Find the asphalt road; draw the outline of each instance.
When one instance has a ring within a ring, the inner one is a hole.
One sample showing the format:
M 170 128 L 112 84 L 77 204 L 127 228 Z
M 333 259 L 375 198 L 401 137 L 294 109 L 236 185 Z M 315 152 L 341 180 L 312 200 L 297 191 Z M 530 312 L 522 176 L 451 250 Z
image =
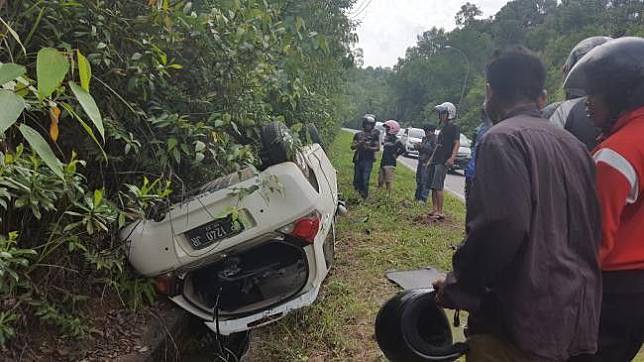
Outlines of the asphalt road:
M 448 174 L 446 180 L 445 185 L 445 189 L 459 199 L 464 202 L 465 200 L 464 190 L 465 186 L 465 177 L 461 172 L 456 174 Z M 416 158 L 409 158 L 402 156 L 398 158 L 398 162 L 408 168 L 415 173 L 418 161 Z M 359 131 L 353 129 L 343 128 L 343 130 L 348 132 L 355 133 Z

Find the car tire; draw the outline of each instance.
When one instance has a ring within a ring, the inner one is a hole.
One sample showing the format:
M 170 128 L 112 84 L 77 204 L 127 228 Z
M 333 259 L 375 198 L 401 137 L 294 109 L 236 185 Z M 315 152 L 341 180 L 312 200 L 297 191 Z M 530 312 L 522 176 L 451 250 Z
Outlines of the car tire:
M 464 343 L 458 343 L 454 344 L 448 319 L 444 312 L 435 306 L 434 302 L 435 294 L 421 289 L 403 291 L 386 303 L 380 310 L 376 318 L 376 338 L 378 343 L 388 360 L 395 362 L 407 361 L 411 362 L 434 361 L 453 361 L 465 353 L 468 348 Z
M 277 164 L 292 160 L 289 156 L 289 146 L 286 142 L 290 135 L 290 130 L 282 122 L 272 122 L 262 127 L 260 135 L 262 149 L 261 150 L 262 166 L 264 169 Z
M 309 122 L 306 126 L 306 132 L 310 141 L 315 144 L 316 143 L 320 145 L 325 150 L 325 146 L 321 136 L 317 128 L 314 124 L 310 123 Z

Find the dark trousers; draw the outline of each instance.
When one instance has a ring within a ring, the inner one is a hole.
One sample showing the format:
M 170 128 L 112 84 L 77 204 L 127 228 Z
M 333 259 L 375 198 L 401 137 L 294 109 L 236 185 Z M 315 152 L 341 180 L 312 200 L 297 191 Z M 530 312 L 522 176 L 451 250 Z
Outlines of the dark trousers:
M 369 182 L 373 166 L 373 161 L 367 160 L 368 161 L 362 160 L 354 162 L 354 179 L 353 183 L 354 187 L 360 194 L 363 198 L 367 198 L 369 186 Z
M 633 272 L 634 278 L 622 272 L 604 273 L 604 290 L 602 302 L 598 348 L 595 361 L 607 361 L 614 362 L 631 361 L 641 348 L 644 342 L 644 286 L 642 286 L 642 271 Z M 624 284 L 623 288 L 618 284 Z
M 419 160 L 416 172 L 416 185 L 415 200 L 425 202 L 427 201 L 430 189 L 429 184 L 429 173 L 428 167 L 423 165 L 423 163 Z

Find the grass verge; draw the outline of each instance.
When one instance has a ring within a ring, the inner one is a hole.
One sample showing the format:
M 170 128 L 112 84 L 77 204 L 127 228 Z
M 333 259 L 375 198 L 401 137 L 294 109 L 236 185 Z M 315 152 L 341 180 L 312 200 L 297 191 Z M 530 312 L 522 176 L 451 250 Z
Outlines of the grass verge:
M 338 180 L 340 192 L 349 205 L 349 215 L 339 219 L 335 269 L 327 279 L 315 304 L 290 315 L 278 322 L 255 332 L 249 360 L 302 361 L 358 360 L 363 361 L 381 360 L 382 356 L 373 336 L 373 328 L 376 313 L 381 305 L 399 290 L 383 276 L 386 271 L 432 266 L 445 270 L 450 266 L 452 247 L 462 240 L 465 209 L 461 202 L 448 195 L 446 200 L 447 221 L 440 224 L 428 225 L 420 219 L 429 211 L 426 206 L 413 202 L 415 179 L 414 173 L 401 165 L 397 168 L 394 190 L 390 196 L 374 187 L 369 200 L 362 202 L 352 187 L 353 164 L 350 146 L 352 135 L 346 132 L 341 132 L 332 146 L 330 156 L 338 172 Z M 374 169 L 371 185 L 375 185 L 377 170 Z

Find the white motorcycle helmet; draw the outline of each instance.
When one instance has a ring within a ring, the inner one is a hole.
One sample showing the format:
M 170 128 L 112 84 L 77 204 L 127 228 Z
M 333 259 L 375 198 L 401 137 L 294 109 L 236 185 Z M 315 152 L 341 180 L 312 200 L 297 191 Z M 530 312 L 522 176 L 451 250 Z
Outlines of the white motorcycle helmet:
M 450 102 L 445 102 L 433 108 L 440 114 L 443 113 L 447 113 L 448 115 L 448 119 L 451 120 L 455 119 L 457 115 L 457 111 L 455 105 Z

